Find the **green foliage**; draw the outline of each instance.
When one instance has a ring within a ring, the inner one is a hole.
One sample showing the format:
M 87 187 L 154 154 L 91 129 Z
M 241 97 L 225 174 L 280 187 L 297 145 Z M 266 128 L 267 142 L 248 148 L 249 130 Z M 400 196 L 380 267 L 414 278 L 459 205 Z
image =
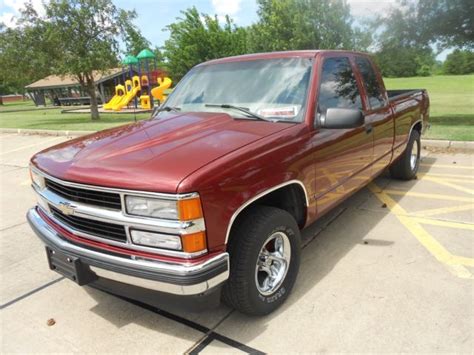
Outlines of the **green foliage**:
M 120 36 L 137 14 L 121 10 L 114 5 L 111 0 L 52 0 L 45 4 L 46 13 L 44 17 L 39 16 L 29 3 L 22 17 L 22 23 L 26 24 L 39 33 L 36 43 L 33 43 L 34 52 L 48 57 L 51 67 L 51 72 L 60 75 L 73 74 L 86 90 L 91 98 L 91 116 L 93 120 L 99 118 L 93 71 L 105 71 L 118 65 L 119 41 Z
M 450 47 L 467 48 L 474 48 L 474 1 L 470 0 L 427 0 L 412 2 L 405 0 L 403 2 L 409 6 L 409 11 L 416 13 L 416 24 L 420 32 L 420 39 L 425 43 L 436 43 L 441 49 Z
M 392 47 L 386 46 L 375 54 L 375 58 L 379 66 L 383 76 L 390 77 L 428 76 L 432 74 L 432 69 L 435 63 L 434 54 L 430 48 L 425 48 L 421 49 L 406 47 Z
M 16 28 L 8 28 L 0 26 L 0 94 L 24 93 L 24 87 L 34 81 L 41 79 L 50 73 L 51 69 L 51 64 L 47 50 L 39 41 L 42 34 L 39 29 L 29 25 L 24 24 L 20 27 Z
M 443 68 L 445 74 L 452 74 L 457 75 L 474 73 L 474 52 L 466 50 L 464 51 L 457 49 L 452 53 L 448 55 L 444 63 Z
M 377 31 L 376 40 L 378 49 L 375 54 L 376 59 L 384 76 L 392 77 L 430 76 L 435 63 L 435 56 L 432 49 L 429 45 L 422 43 L 419 28 L 416 23 L 416 11 L 409 11 L 408 8 L 393 8 L 387 17 L 377 17 L 372 24 L 373 32 Z
M 356 33 L 351 26 L 352 19 L 349 6 L 345 0 L 258 0 L 258 8 L 259 21 L 249 29 L 249 52 L 256 52 L 309 49 L 349 49 L 362 46 L 367 46 L 368 38 L 367 33 L 363 34 L 359 29 Z
M 163 52 L 167 68 L 174 81 L 178 80 L 190 69 L 197 64 L 212 59 L 246 53 L 246 30 L 236 26 L 228 16 L 225 18 L 225 22 L 222 26 L 216 17 L 212 17 L 201 13 L 194 7 L 182 12 L 183 18 L 178 18 L 176 22 L 168 26 L 167 29 L 170 33 L 170 37 L 165 43 Z
M 122 30 L 123 38 L 125 45 L 125 53 L 134 55 L 135 57 L 142 50 L 151 46 L 151 43 L 142 35 L 140 30 L 131 22 L 129 20 L 130 18 L 134 18 L 137 16 L 135 11 L 128 12 L 122 11 L 119 15 L 124 18 L 119 21 L 123 24 Z

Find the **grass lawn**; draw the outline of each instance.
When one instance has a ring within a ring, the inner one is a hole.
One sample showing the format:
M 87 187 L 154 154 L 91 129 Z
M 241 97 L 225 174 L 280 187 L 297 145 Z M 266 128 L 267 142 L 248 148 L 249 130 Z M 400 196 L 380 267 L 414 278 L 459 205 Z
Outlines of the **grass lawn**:
M 4 104 L 0 106 L 0 112 L 17 110 L 21 110 L 25 109 L 27 110 L 35 108 L 34 102 L 31 100 L 20 100 L 18 101 L 8 102 L 4 102 Z
M 436 76 L 430 77 L 396 78 L 397 79 L 388 78 L 384 79 L 387 89 L 414 89 L 423 88 L 428 90 L 428 94 L 430 98 L 430 119 L 431 129 L 426 132 L 425 138 L 470 141 L 474 141 L 474 75 L 464 75 L 460 76 Z
M 91 121 L 89 113 L 61 113 L 61 108 L 48 110 L 35 110 L 5 113 L 0 113 L 0 127 L 5 128 L 45 129 L 54 130 L 82 130 L 87 131 L 102 130 L 108 128 L 133 122 L 135 117 L 131 114 L 101 113 L 99 121 Z M 150 117 L 150 113 L 142 113 L 136 115 L 137 119 L 145 119 Z

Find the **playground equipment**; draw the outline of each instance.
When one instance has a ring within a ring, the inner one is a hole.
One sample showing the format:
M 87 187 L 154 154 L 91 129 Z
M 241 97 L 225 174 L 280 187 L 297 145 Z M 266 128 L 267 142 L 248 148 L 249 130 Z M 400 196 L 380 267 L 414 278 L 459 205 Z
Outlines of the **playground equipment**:
M 125 95 L 122 96 L 121 100 L 116 103 L 117 104 L 112 105 L 112 109 L 115 111 L 120 111 L 123 107 L 129 105 L 130 101 L 134 99 L 140 90 L 141 90 L 140 79 L 138 76 L 133 76 L 132 80 L 127 80 L 125 83 Z
M 148 49 L 144 49 L 135 57 L 131 55 L 127 55 L 122 62 L 123 66 L 128 66 L 130 79 L 126 80 L 126 70 L 123 70 L 123 82 L 125 82 L 125 86 L 120 84 L 115 86 L 115 94 L 110 101 L 103 105 L 103 109 L 110 110 L 119 111 L 130 104 L 134 100 L 135 109 L 139 101 L 141 109 L 150 109 L 154 106 L 152 96 L 158 100 L 161 104 L 165 99 L 164 91 L 170 87 L 172 82 L 170 78 L 162 78 L 163 72 L 158 70 L 154 53 Z M 154 71 L 150 71 L 150 61 L 153 60 Z M 156 83 L 158 86 L 152 89 L 152 85 Z
M 150 75 L 149 60 L 155 59 L 155 54 L 148 49 L 143 49 L 137 56 L 141 68 L 141 62 L 144 61 L 145 67 L 145 73 L 147 74 L 141 76 L 141 83 L 143 88 L 142 93 L 140 97 L 140 106 L 145 109 L 152 109 L 152 103 L 150 99 Z M 156 68 L 156 61 L 155 66 Z
M 103 108 L 107 110 L 109 110 L 113 109 L 113 106 L 119 103 L 122 99 L 125 94 L 125 87 L 122 85 L 120 84 L 115 87 L 115 94 L 110 101 L 105 104 L 104 104 Z
M 166 95 L 164 95 L 164 91 L 170 87 L 172 83 L 171 79 L 167 77 L 163 78 L 157 78 L 157 81 L 159 85 L 151 90 L 151 95 L 152 93 L 153 97 L 160 101 L 160 105 L 166 99 Z

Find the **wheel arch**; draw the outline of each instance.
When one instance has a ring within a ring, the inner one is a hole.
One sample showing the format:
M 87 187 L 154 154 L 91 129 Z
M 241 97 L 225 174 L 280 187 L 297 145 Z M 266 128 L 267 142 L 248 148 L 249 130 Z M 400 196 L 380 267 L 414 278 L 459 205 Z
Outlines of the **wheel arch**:
M 257 194 L 245 202 L 234 212 L 229 221 L 226 232 L 225 244 L 228 244 L 233 227 L 241 214 L 247 209 L 251 207 L 259 204 L 281 208 L 290 213 L 296 220 L 301 229 L 306 222 L 307 214 L 307 209 L 309 205 L 309 199 L 306 188 L 300 180 L 291 180 L 286 182 L 276 185 Z M 291 211 L 287 203 L 295 202 L 296 198 L 295 210 Z M 300 208 L 300 212 L 294 211 Z
M 414 130 L 418 131 L 418 132 L 420 135 L 421 136 L 423 128 L 423 122 L 422 120 L 418 120 L 413 123 L 408 137 L 410 137 L 412 131 Z

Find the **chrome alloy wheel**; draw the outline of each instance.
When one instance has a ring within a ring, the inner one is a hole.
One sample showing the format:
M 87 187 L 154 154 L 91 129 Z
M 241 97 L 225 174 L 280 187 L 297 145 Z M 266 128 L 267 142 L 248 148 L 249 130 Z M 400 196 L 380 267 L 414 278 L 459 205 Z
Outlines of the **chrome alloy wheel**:
M 277 290 L 284 281 L 290 265 L 291 255 L 291 245 L 288 236 L 282 232 L 274 232 L 264 243 L 259 253 L 256 266 L 255 276 L 255 280 L 258 291 L 263 295 L 266 296 L 270 295 Z
M 419 153 L 419 142 L 416 140 L 415 140 L 412 146 L 412 148 L 410 158 L 410 167 L 412 171 L 415 171 L 417 164 Z

